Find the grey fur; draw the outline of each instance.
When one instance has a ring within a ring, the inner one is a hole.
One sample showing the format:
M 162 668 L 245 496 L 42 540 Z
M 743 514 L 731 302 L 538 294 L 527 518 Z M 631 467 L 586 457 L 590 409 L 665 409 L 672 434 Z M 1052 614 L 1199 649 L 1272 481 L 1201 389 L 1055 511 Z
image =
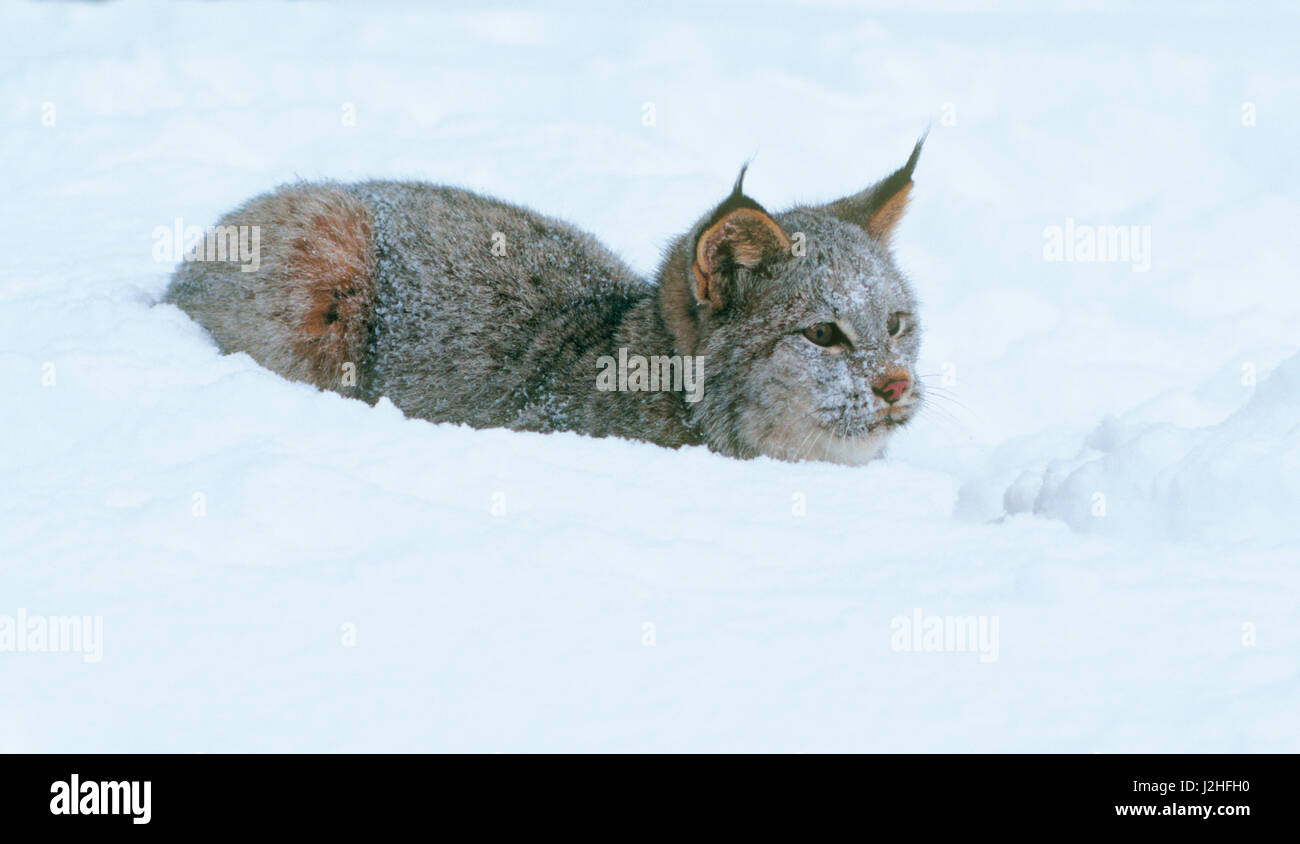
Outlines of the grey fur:
M 913 294 L 888 252 L 887 239 L 910 186 L 915 154 L 908 164 L 873 188 L 828 206 L 795 208 L 770 217 L 790 239 L 801 233 L 807 252 L 801 257 L 765 244 L 762 259 L 744 260 L 744 245 L 723 237 L 711 273 L 693 275 L 701 235 L 735 208 L 760 209 L 740 189 L 668 248 L 655 284 L 641 278 L 591 236 L 562 221 L 460 189 L 410 182 L 292 184 L 256 198 L 223 218 L 220 224 L 260 226 L 263 259 L 254 273 L 229 262 L 182 262 L 164 296 L 209 330 L 224 353 L 244 351 L 276 372 L 369 401 L 386 396 L 408 415 L 439 422 L 632 438 L 672 447 L 700 443 L 729 456 L 861 463 L 878 455 L 890 430 L 908 419 L 921 399 L 918 381 L 892 411 L 871 388 L 888 370 L 912 373 L 921 337 Z M 595 387 L 603 356 L 617 357 L 620 348 L 644 356 L 702 355 L 706 386 L 698 403 L 679 392 L 600 391 Z M 810 325 L 835 322 L 855 342 L 825 349 L 802 336 Z M 885 231 L 871 232 L 866 221 L 901 189 L 902 196 Z M 910 331 L 889 337 L 890 314 L 912 314 Z M 697 279 L 706 277 L 725 301 L 700 300 Z M 356 375 L 355 386 L 342 375 L 350 364 Z

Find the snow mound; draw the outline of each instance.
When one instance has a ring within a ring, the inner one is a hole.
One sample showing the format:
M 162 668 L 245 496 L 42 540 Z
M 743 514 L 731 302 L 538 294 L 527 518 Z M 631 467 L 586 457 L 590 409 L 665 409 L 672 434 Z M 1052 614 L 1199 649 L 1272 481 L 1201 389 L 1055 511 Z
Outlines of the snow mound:
M 1185 427 L 1170 423 L 1126 422 L 1109 415 L 1087 437 L 1077 455 L 1067 459 L 1052 459 L 1022 470 L 1002 494 L 1002 515 L 1029 513 L 1060 519 L 1079 531 L 1157 534 L 1179 539 L 1269 545 L 1300 539 L 1300 469 L 1300 354 L 1285 361 L 1259 383 L 1245 404 L 1216 425 Z M 977 515 L 974 501 L 988 497 L 987 479 L 967 483 L 959 493 L 958 514 Z

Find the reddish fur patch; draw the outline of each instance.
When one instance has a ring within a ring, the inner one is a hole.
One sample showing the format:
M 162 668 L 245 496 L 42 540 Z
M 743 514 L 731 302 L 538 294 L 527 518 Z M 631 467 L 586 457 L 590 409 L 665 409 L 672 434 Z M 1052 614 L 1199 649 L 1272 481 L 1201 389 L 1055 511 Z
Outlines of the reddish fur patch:
M 299 306 L 295 351 L 306 367 L 309 380 L 324 388 L 339 388 L 347 363 L 359 369 L 368 339 L 374 290 L 374 256 L 371 244 L 373 225 L 369 212 L 359 200 L 339 190 L 324 197 L 298 222 L 299 234 L 291 240 L 286 268 Z
M 874 213 L 868 221 L 866 226 L 869 233 L 883 242 L 888 243 L 896 227 L 901 220 L 907 207 L 911 189 L 915 182 L 909 181 Z

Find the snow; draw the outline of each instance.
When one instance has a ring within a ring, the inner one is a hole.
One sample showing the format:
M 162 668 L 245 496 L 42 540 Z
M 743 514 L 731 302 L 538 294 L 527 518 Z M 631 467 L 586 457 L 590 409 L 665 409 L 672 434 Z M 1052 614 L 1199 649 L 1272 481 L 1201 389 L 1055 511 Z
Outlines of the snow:
M 1300 82 L 1281 8 L 1208 6 L 1047 13 L 1027 5 L 898 6 L 870 15 L 836 4 L 666 5 L 632 12 L 557 3 L 546 10 L 138 2 L 7 6 L 0 41 L 3 114 L 0 297 L 0 616 L 102 616 L 103 657 L 0 649 L 0 751 L 438 750 L 1299 751 L 1300 285 L 1296 284 L 1297 170 L 1291 165 Z M 153 306 L 172 268 L 152 258 L 154 228 L 206 224 L 251 195 L 291 178 L 427 178 L 499 195 L 575 221 L 649 273 L 663 244 L 726 193 L 741 163 L 757 152 L 745 186 L 771 208 L 849 194 L 900 164 L 928 123 L 933 125 L 896 251 L 923 301 L 924 363 L 937 405 L 896 438 L 887 459 L 863 468 L 726 459 L 700 449 L 434 425 L 281 379 L 243 355 L 225 356 L 174 307 Z M 1151 226 L 1151 266 L 1043 260 L 1044 229 L 1066 223 Z M 997 656 L 895 649 L 895 622 L 916 613 L 998 620 Z

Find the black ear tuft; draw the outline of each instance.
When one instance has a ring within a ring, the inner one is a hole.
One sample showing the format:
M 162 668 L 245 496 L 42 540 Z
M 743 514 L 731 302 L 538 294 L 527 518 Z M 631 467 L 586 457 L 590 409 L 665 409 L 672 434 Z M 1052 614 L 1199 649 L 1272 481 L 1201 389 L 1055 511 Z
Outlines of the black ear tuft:
M 824 206 L 825 210 L 845 221 L 854 223 L 866 229 L 871 235 L 886 242 L 903 215 L 913 181 L 913 174 L 928 133 L 928 128 L 915 145 L 906 163 L 895 171 L 866 190 Z
M 743 196 L 743 181 L 751 161 L 746 161 L 742 166 L 733 187 L 731 197 Z
M 882 205 L 913 181 L 913 173 L 917 164 L 923 146 L 928 136 L 929 128 L 917 141 L 906 163 L 875 186 L 874 191 L 880 198 Z

